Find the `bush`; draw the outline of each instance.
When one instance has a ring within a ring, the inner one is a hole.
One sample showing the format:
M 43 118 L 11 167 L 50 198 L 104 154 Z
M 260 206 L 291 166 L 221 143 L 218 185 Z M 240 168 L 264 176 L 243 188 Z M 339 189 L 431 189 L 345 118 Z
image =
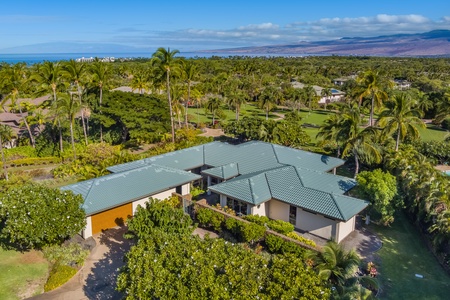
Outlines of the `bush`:
M 293 242 L 289 241 L 283 241 L 283 243 L 281 247 L 281 253 L 285 254 L 289 254 L 289 253 L 293 254 L 297 256 L 303 256 L 305 252 L 305 249 Z
M 57 264 L 55 265 L 54 265 L 51 271 L 48 279 L 45 285 L 44 286 L 44 292 L 47 292 L 55 289 L 59 287 L 65 283 L 69 280 L 76 274 L 77 270 L 75 268 L 65 265 L 61 265 Z
M 252 243 L 256 242 L 260 240 L 264 237 L 265 231 L 265 227 L 254 223 L 248 223 L 240 222 L 239 227 L 239 234 L 243 242 L 248 242 Z
M 205 191 L 198 187 L 192 187 L 190 193 L 192 195 L 192 199 L 194 200 L 198 200 L 198 196 L 204 193 L 205 193 Z
M 36 165 L 51 164 L 55 164 L 60 162 L 61 161 L 59 158 L 55 157 L 33 157 L 29 158 L 24 158 L 7 161 L 7 165 L 8 164 L 12 166 L 25 166 Z
M 197 210 L 197 214 L 196 216 L 201 226 L 206 227 L 212 227 L 215 231 L 220 231 L 222 227 L 222 223 L 225 221 L 225 217 L 223 214 L 219 213 L 207 208 L 201 208 Z
M 67 245 L 60 245 L 62 246 L 57 245 L 49 246 L 43 248 L 43 252 L 44 256 L 50 263 L 55 264 L 71 266 L 82 266 L 85 260 L 89 254 L 89 251 L 82 248 L 81 245 L 75 243 L 71 243 Z
M 268 227 L 272 230 L 285 235 L 289 233 L 294 231 L 294 225 L 291 224 L 291 223 L 280 220 L 270 220 L 267 224 Z
M 246 215 L 248 216 L 244 216 L 243 218 L 248 221 L 263 226 L 268 223 L 269 223 L 270 219 L 269 218 L 265 216 L 253 215 Z
M 448 130 L 450 130 L 450 118 L 447 118 L 443 120 L 441 124 L 442 128 Z
M 225 228 L 235 235 L 238 235 L 239 231 L 239 221 L 233 218 L 227 218 L 225 222 Z
M 305 238 L 301 236 L 300 236 L 294 232 L 289 232 L 289 233 L 285 235 L 288 237 L 294 239 L 304 244 L 314 247 L 316 247 L 316 243 L 313 241 L 309 239 Z
M 282 245 L 283 247 L 284 240 L 280 237 L 276 236 L 272 234 L 267 234 L 265 237 L 265 242 L 268 249 L 270 253 L 276 253 L 280 252 Z

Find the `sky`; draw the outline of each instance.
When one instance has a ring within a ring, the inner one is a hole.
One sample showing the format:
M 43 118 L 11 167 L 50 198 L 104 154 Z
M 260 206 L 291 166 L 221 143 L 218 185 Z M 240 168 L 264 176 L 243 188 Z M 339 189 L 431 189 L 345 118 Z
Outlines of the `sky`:
M 113 47 L 112 44 L 139 48 L 143 50 L 155 49 L 160 46 L 175 48 L 181 51 L 189 51 L 283 44 L 292 44 L 303 41 L 331 40 L 346 37 L 364 37 L 405 33 L 418 33 L 438 29 L 450 29 L 450 0 L 405 1 L 397 0 L 356 1 L 352 0 L 317 0 L 313 1 L 287 0 L 258 1 L 246 0 L 226 0 L 158 1 L 146 0 L 110 1 L 82 0 L 72 1 L 0 0 L 0 53 L 3 49 L 52 42 L 55 48 L 68 47 L 63 43 L 78 43 L 87 46 L 92 43 L 103 44 L 107 47 Z

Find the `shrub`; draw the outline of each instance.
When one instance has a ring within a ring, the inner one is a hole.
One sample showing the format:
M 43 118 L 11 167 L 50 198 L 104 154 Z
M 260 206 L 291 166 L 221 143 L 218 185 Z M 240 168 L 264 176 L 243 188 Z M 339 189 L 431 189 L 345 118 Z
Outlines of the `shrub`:
M 225 228 L 235 235 L 237 235 L 239 232 L 239 221 L 233 218 L 227 218 L 225 222 Z
M 71 243 L 67 245 L 60 245 L 62 246 L 56 245 L 48 246 L 43 248 L 43 252 L 44 256 L 50 263 L 55 264 L 71 266 L 75 265 L 79 266 L 83 265 L 85 260 L 89 254 L 89 251 L 82 248 L 81 245 L 75 243 Z
M 61 265 L 58 264 L 54 265 L 51 271 L 48 279 L 45 285 L 44 286 L 44 291 L 47 292 L 55 289 L 59 287 L 65 283 L 75 275 L 77 271 L 75 268 L 65 265 Z
M 298 256 L 303 256 L 305 252 L 305 249 L 293 242 L 289 241 L 283 241 L 283 243 L 281 247 L 281 253 L 286 254 L 290 253 L 295 255 Z
M 262 226 L 254 223 L 248 223 L 240 222 L 239 227 L 239 234 L 243 242 L 248 242 L 253 243 L 260 240 L 264 237 L 265 232 L 266 228 Z
M 443 120 L 441 124 L 442 128 L 448 130 L 450 130 L 450 118 L 447 118 Z
M 254 215 L 246 215 L 248 216 L 244 216 L 243 218 L 248 221 L 263 226 L 269 222 L 270 221 L 268 217 L 264 216 Z
M 213 211 L 212 217 L 210 223 L 214 230 L 219 231 L 221 230 L 223 222 L 225 221 L 225 216 L 222 214 Z
M 204 193 L 205 193 L 205 191 L 198 187 L 192 187 L 190 193 L 192 195 L 192 199 L 194 200 L 198 200 L 198 196 Z
M 280 237 L 276 236 L 272 234 L 267 234 L 265 237 L 265 242 L 268 249 L 270 253 L 276 253 L 280 252 L 282 246 L 284 242 L 284 240 Z
M 285 235 L 290 232 L 293 232 L 294 228 L 294 224 L 293 226 L 291 223 L 280 220 L 270 220 L 267 224 L 270 229 Z
M 305 238 L 301 236 L 300 236 L 294 232 L 289 232 L 289 233 L 285 235 L 288 236 L 288 237 L 296 240 L 304 244 L 314 247 L 316 247 L 316 243 L 313 241 L 309 239 Z
M 212 210 L 205 208 L 199 208 L 196 212 L 196 218 L 200 225 L 204 227 L 210 226 L 208 225 L 210 224 L 212 217 Z

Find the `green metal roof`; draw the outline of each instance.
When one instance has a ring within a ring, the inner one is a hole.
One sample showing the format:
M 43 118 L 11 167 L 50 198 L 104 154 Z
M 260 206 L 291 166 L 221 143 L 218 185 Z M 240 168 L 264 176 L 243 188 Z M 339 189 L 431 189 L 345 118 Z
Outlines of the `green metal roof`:
M 239 171 L 238 164 L 236 163 L 231 163 L 229 164 L 209 169 L 202 171 L 202 174 L 210 175 L 218 178 L 225 179 L 229 179 L 235 177 L 239 175 Z
M 336 219 L 346 221 L 365 208 L 368 204 L 367 202 L 354 198 L 341 195 L 355 185 L 354 181 L 343 177 L 333 175 L 290 166 L 285 166 L 256 174 L 239 176 L 229 181 L 212 186 L 209 189 L 214 192 L 221 194 L 256 205 L 269 200 L 273 198 L 302 208 L 317 213 Z
M 87 215 L 91 215 L 126 203 L 158 193 L 190 182 L 201 178 L 201 176 L 181 170 L 158 165 L 150 165 L 128 171 L 112 174 L 62 187 L 61 190 L 70 190 L 77 194 L 81 194 L 84 199 L 83 207 Z

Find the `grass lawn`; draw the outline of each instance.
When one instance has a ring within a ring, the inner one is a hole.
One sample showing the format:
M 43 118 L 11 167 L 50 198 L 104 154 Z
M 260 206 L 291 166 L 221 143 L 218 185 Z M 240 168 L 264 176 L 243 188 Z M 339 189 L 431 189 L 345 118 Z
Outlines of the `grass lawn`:
M 375 225 L 371 225 L 371 230 L 379 235 L 383 242 L 383 246 L 377 253 L 381 259 L 381 265 L 379 269 L 380 274 L 383 299 L 449 299 L 450 289 L 450 277 L 439 264 L 436 259 L 428 249 L 416 229 L 402 213 L 395 217 L 397 218 L 391 227 L 384 227 Z M 420 274 L 424 276 L 423 278 L 417 278 L 414 274 Z
M 430 141 L 434 140 L 438 141 L 442 141 L 448 136 L 450 136 L 450 132 L 431 124 L 428 124 L 426 129 L 419 129 L 420 136 L 423 141 Z
M 45 282 L 48 270 L 48 262 L 42 257 L 42 253 L 35 251 L 33 251 L 22 253 L 15 251 L 6 251 L 0 248 L 0 299 L 19 299 L 32 296 L 43 291 L 43 286 Z

